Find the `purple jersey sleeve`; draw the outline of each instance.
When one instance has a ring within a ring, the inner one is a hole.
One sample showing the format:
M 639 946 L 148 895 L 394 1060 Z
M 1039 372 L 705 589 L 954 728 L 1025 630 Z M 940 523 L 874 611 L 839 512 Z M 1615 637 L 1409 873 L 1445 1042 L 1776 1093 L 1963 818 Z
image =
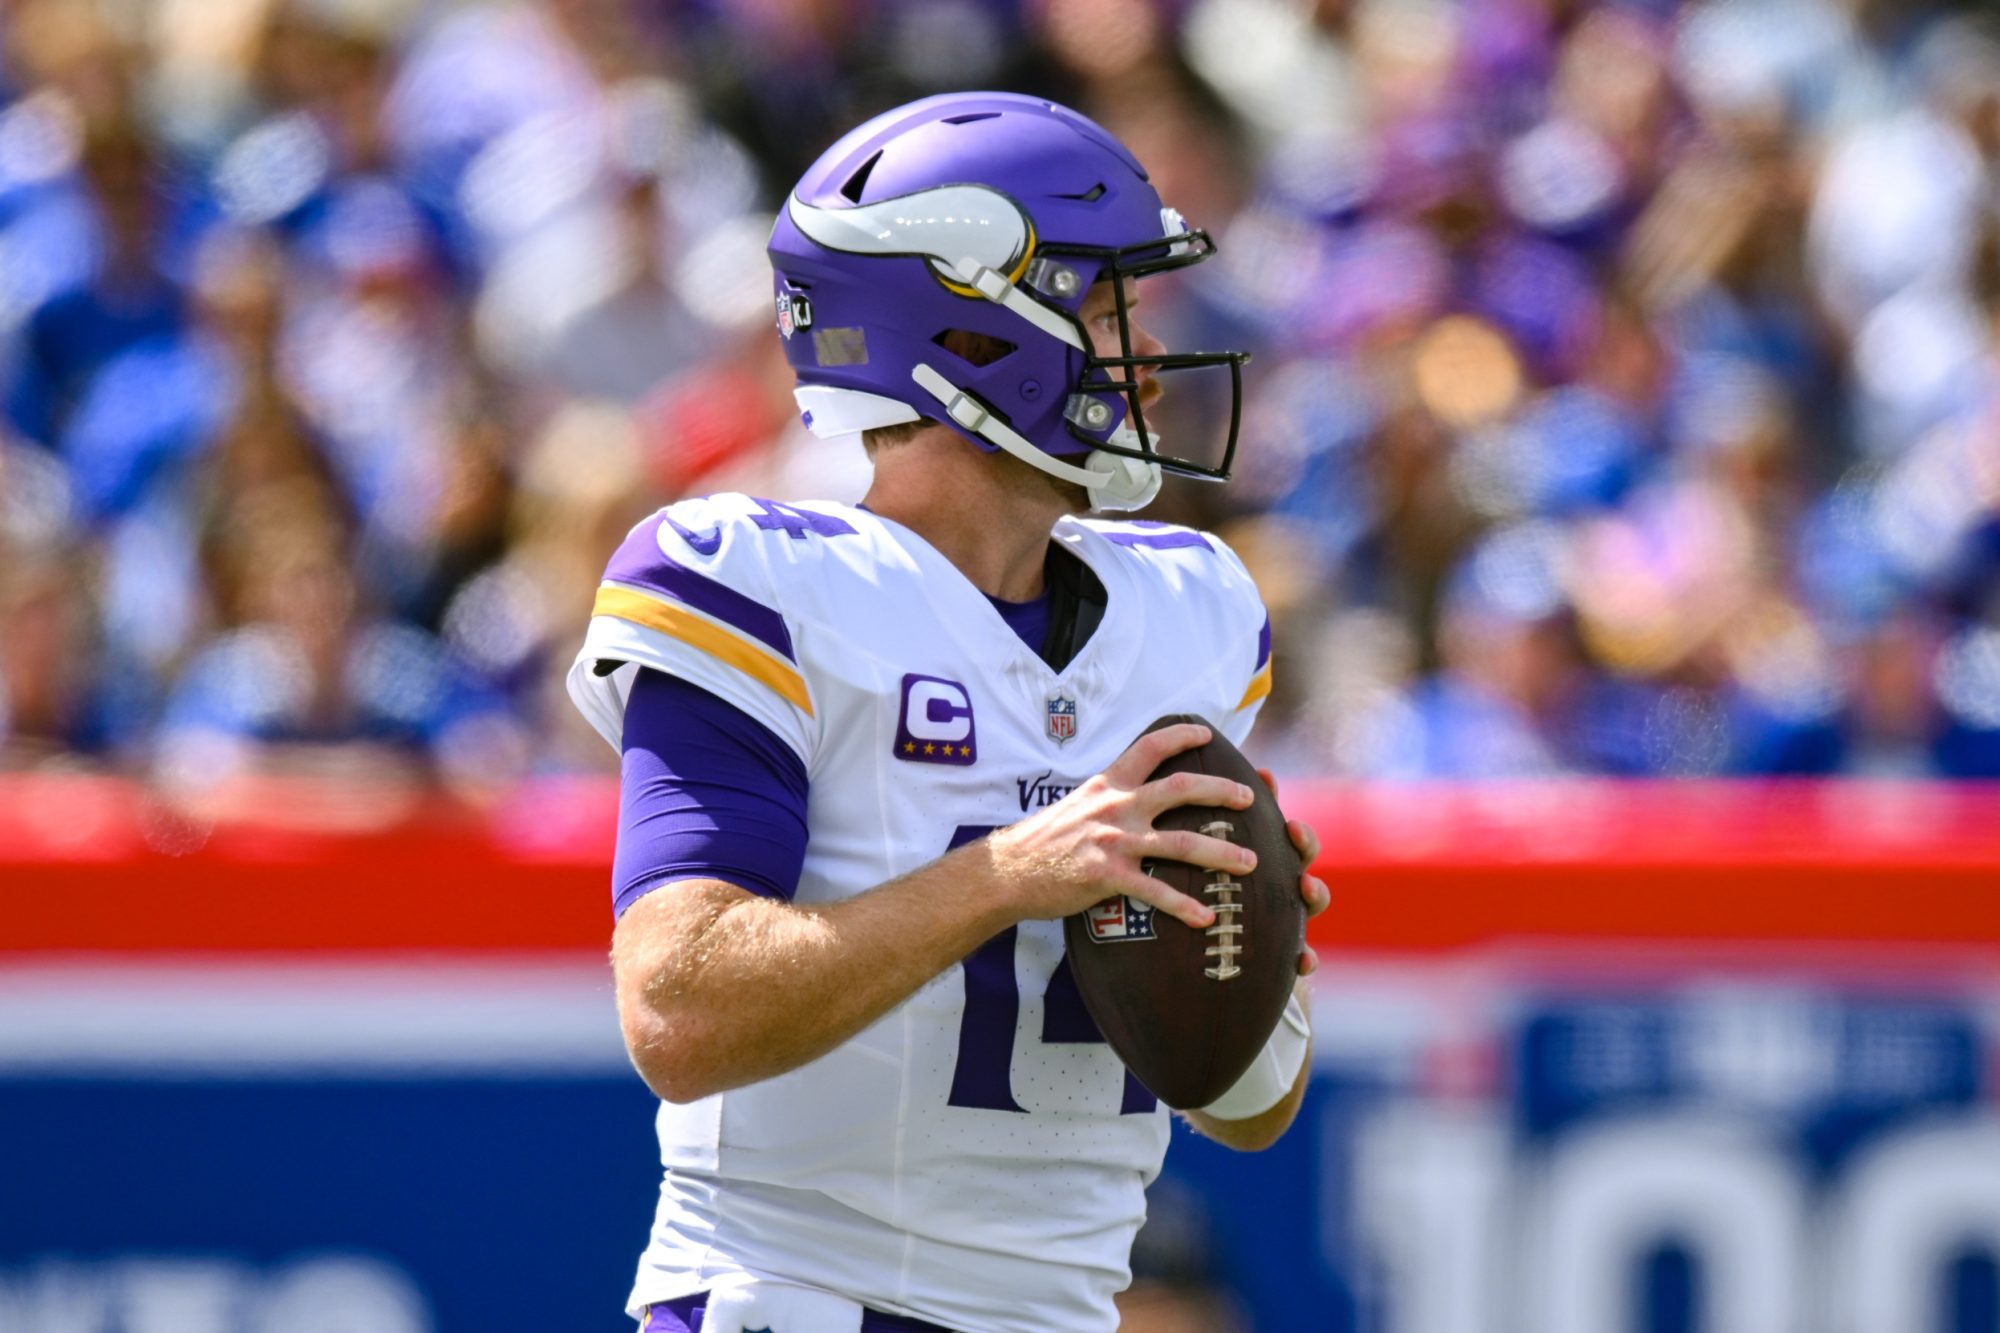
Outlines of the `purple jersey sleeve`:
M 790 900 L 796 889 L 806 846 L 807 773 L 796 754 L 760 722 L 705 689 L 657 671 L 642 669 L 633 685 L 624 718 L 619 829 L 613 875 L 614 911 L 618 916 L 647 892 L 672 879 L 717 878 L 760 895 Z

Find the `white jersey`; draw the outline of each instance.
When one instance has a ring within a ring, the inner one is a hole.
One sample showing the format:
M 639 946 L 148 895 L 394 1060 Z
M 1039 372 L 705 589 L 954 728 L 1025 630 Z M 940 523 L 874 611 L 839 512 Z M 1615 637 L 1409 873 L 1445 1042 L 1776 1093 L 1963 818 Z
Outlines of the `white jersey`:
M 1101 623 L 1064 671 L 1052 671 L 957 569 L 911 530 L 862 510 L 833 504 L 782 505 L 729 494 L 675 504 L 635 529 L 609 570 L 568 688 L 596 729 L 617 746 L 626 696 L 641 666 L 700 684 L 758 720 L 795 751 L 809 775 L 808 840 L 796 902 L 848 898 L 930 862 L 954 846 L 1035 812 L 1107 766 L 1159 715 L 1198 713 L 1240 745 L 1270 684 L 1268 619 L 1244 566 L 1214 537 L 1160 524 L 1064 519 L 1052 534 L 1101 578 L 1108 598 Z M 1003 933 L 832 1053 L 782 1076 L 657 1113 L 665 1179 L 652 1242 L 642 1258 L 631 1308 L 696 1292 L 733 1273 L 783 1279 L 974 1333 L 1112 1330 L 1113 1294 L 1128 1284 L 1130 1246 L 1169 1136 L 1168 1114 L 1125 1071 L 1087 1016 L 1065 963 L 1061 922 L 1031 921 Z M 1111 931 L 1151 929 L 1145 913 L 1131 913 Z

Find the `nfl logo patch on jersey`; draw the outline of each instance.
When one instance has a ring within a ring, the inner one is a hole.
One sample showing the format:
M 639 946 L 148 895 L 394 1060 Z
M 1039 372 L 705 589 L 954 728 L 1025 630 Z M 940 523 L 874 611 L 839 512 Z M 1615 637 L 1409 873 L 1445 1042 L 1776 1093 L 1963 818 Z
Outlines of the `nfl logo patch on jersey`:
M 1077 734 L 1077 700 L 1066 691 L 1060 691 L 1047 699 L 1047 736 L 1059 744 L 1065 744 Z
M 1155 939 L 1155 933 L 1153 921 L 1155 910 L 1124 895 L 1120 895 L 1087 908 L 1086 917 L 1090 939 L 1095 943 Z

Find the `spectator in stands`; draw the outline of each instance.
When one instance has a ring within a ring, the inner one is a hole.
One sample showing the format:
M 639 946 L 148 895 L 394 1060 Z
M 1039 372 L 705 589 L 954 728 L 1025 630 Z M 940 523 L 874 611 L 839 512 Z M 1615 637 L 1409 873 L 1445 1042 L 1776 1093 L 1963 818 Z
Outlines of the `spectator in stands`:
M 92 652 L 91 601 L 87 593 L 88 568 L 74 560 L 74 553 L 55 550 L 37 553 L 9 553 L 0 559 L 0 769 L 54 766 L 105 752 L 109 722 L 86 674 L 73 668 L 76 662 L 88 660 Z
M 546 695 L 555 612 L 632 518 L 688 489 L 851 491 L 855 454 L 804 439 L 751 336 L 769 308 L 756 219 L 834 125 L 921 92 L 977 81 L 1072 98 L 1137 144 L 1223 253 L 1156 311 L 1180 345 L 1257 345 L 1236 486 L 1170 488 L 1158 512 L 1225 528 L 1261 571 L 1288 662 L 1259 743 L 1289 766 L 1349 773 L 2000 773 L 1996 448 L 2000 378 L 2000 38 L 1975 5 L 1753 0 L 1269 4 L 1238 0 L 649 7 L 622 0 L 532 0 L 436 8 L 395 0 L 266 0 L 141 11 L 99 0 L 18 0 L 0 52 L 0 482 L 63 498 L 56 527 L 8 546 L 10 608 L 26 644 L 75 635 L 94 650 L 63 687 L 15 708 L 99 763 L 128 766 L 212 723 L 242 751 L 373 738 L 419 771 L 449 770 L 451 721 L 413 721 L 351 692 L 346 663 L 364 641 L 400 642 L 466 691 L 488 743 L 556 765 L 595 762 Z M 216 710 L 247 638 L 304 656 L 310 706 L 281 725 Z M 1547 557 L 1546 614 L 1490 590 L 1491 566 L 1528 535 Z M 347 610 L 317 630 L 279 605 L 293 595 Z M 311 513 L 288 546 L 246 512 Z M 0 494 L 0 515 L 54 510 Z

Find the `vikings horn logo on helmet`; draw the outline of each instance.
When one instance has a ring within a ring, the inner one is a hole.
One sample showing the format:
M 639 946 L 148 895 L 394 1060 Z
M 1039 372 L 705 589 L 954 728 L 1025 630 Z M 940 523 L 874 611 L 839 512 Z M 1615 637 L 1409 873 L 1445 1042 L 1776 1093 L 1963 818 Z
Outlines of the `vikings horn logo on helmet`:
M 1025 270 L 1032 249 L 1032 227 L 1019 206 L 998 191 L 976 185 L 950 185 L 876 203 L 838 210 L 819 208 L 793 196 L 787 206 L 790 217 L 802 233 L 827 248 L 855 254 L 921 256 L 929 259 L 940 278 L 961 295 L 977 297 L 979 291 L 956 280 L 963 262 L 1008 275 L 1008 282 L 1018 281 Z

